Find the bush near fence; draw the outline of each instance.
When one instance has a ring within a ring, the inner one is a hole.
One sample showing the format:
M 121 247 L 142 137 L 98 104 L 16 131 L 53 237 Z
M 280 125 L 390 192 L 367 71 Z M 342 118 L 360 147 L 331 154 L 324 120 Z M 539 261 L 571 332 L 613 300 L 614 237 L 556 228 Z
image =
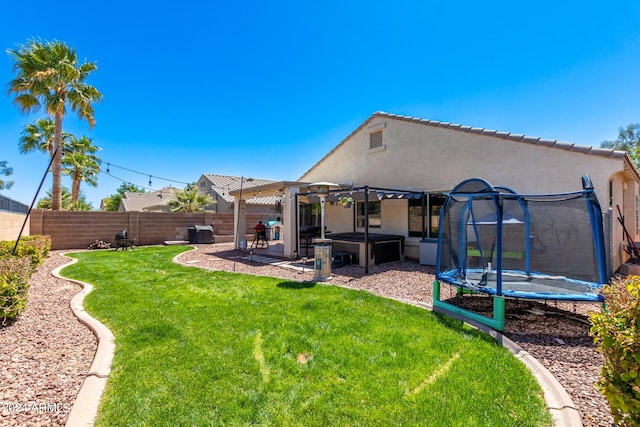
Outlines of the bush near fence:
M 626 279 L 616 281 L 603 289 L 606 303 L 602 311 L 591 315 L 591 330 L 595 343 L 599 345 L 598 350 L 604 355 L 605 361 L 601 371 L 601 377 L 597 385 L 609 402 L 616 426 L 640 426 L 640 276 L 631 276 Z
M 47 236 L 36 235 L 32 236 L 24 236 L 20 238 L 16 251 L 15 257 L 21 258 L 26 257 L 30 258 L 30 263 L 33 269 L 34 269 L 41 265 L 47 257 L 51 248 L 51 239 Z M 15 241 L 0 241 L 0 258 L 8 258 L 13 257 L 13 250 L 15 246 Z
M 46 236 L 29 236 L 21 238 L 16 249 L 16 255 L 13 255 L 15 241 L 0 241 L 0 323 L 5 324 L 7 320 L 15 318 L 26 309 L 29 280 L 35 268 L 43 263 L 48 255 L 51 245 L 51 240 Z

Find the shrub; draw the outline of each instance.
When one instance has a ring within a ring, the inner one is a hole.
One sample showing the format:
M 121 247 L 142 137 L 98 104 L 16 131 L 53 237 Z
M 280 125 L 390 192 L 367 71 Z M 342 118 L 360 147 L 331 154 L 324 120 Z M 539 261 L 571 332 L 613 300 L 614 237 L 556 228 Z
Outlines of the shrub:
M 16 257 L 29 257 L 31 264 L 31 268 L 33 269 L 42 264 L 48 255 L 51 247 L 51 240 L 49 236 L 33 235 L 35 236 L 29 236 L 21 237 L 16 252 Z M 0 258 L 7 258 L 13 256 L 13 249 L 15 245 L 15 241 L 0 241 Z
M 591 333 L 594 337 L 594 342 L 599 346 L 598 350 L 604 355 L 605 360 L 597 386 L 609 401 L 616 425 L 625 426 L 640 426 L 640 277 L 633 276 L 623 280 L 617 281 L 605 287 L 603 291 L 606 301 L 605 309 L 601 312 L 591 314 Z
M 15 317 L 25 310 L 30 277 L 35 268 L 42 264 L 48 255 L 51 245 L 50 237 L 36 235 L 21 238 L 17 247 L 15 256 L 13 255 L 14 241 L 0 241 L 0 321 L 4 324 L 7 320 Z
M 0 319 L 3 323 L 8 319 L 13 318 L 24 311 L 26 307 L 28 286 L 31 271 L 31 261 L 29 257 L 13 257 L 9 258 L 0 258 Z

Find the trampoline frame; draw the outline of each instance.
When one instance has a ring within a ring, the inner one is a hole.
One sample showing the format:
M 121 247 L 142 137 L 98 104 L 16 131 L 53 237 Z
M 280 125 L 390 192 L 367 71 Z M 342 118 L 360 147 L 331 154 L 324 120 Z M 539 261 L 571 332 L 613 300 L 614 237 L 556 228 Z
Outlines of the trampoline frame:
M 433 297 L 434 308 L 477 321 L 499 331 L 504 331 L 504 298 L 515 298 L 545 300 L 596 302 L 605 301 L 598 290 L 609 281 L 606 275 L 606 264 L 601 210 L 592 183 L 586 174 L 582 179 L 583 191 L 544 195 L 520 195 L 505 187 L 493 187 L 486 181 L 480 178 L 471 178 L 460 183 L 451 191 L 440 213 L 440 225 L 438 247 L 442 249 L 443 233 L 443 221 L 447 205 L 455 198 L 456 203 L 465 203 L 460 211 L 459 228 L 463 231 L 472 226 L 475 237 L 479 235 L 477 228 L 478 223 L 473 210 L 472 202 L 480 198 L 494 205 L 496 230 L 495 249 L 493 258 L 496 264 L 494 269 L 488 262 L 489 269 L 467 267 L 468 249 L 467 232 L 460 232 L 457 242 L 451 242 L 452 247 L 457 243 L 460 259 L 455 262 L 456 269 L 441 271 L 441 250 L 437 255 L 436 281 L 434 282 Z M 563 276 L 552 276 L 531 271 L 530 254 L 530 217 L 525 198 L 537 198 L 580 197 L 584 198 L 587 208 L 595 251 L 599 283 Z M 523 209 L 525 233 L 523 261 L 525 270 L 503 270 L 503 198 L 517 201 Z M 491 295 L 493 299 L 493 317 L 486 317 L 440 300 L 441 282 L 466 290 Z M 525 275 L 532 284 L 536 278 L 549 279 L 572 285 L 577 288 L 585 288 L 581 291 L 563 293 L 523 291 L 510 289 L 504 290 L 502 277 L 503 273 L 508 274 Z M 483 276 L 483 280 L 490 275 L 495 275 L 495 280 L 491 282 L 492 286 L 474 284 L 468 281 L 468 272 Z M 469 183 L 479 184 L 485 188 L 479 192 L 460 191 Z M 477 238 L 478 254 L 481 259 L 480 265 L 487 266 L 481 242 Z M 451 217 L 451 222 L 455 222 L 455 217 Z

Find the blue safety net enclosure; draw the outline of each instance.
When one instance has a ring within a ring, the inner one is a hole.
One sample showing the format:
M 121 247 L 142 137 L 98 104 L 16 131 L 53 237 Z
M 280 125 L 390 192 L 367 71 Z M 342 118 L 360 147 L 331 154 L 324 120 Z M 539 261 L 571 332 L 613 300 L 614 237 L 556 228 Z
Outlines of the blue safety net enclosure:
M 582 178 L 583 190 L 569 193 L 536 195 L 518 194 L 505 187 L 494 187 L 484 179 L 474 178 L 463 181 L 450 192 L 440 214 L 439 242 L 436 275 L 437 280 L 457 287 L 502 297 L 574 301 L 603 301 L 600 290 L 608 281 L 604 246 L 602 213 L 590 180 L 586 175 Z

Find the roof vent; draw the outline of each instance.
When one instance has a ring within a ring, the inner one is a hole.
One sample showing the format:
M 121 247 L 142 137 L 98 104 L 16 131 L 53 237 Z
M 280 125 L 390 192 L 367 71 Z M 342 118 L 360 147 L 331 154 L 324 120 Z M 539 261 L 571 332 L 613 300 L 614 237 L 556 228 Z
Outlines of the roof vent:
M 382 130 L 372 132 L 368 135 L 370 135 L 369 148 L 371 149 L 381 147 L 383 146 L 383 139 Z

